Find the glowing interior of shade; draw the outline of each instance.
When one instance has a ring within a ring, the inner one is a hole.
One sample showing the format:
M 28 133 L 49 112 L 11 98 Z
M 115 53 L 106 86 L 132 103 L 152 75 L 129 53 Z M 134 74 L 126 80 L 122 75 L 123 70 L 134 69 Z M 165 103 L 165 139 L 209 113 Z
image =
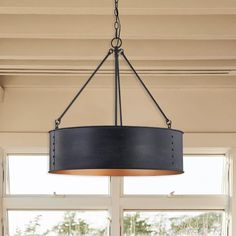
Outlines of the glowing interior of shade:
M 182 171 L 170 170 L 155 170 L 149 169 L 151 170 L 143 169 L 73 169 L 71 170 L 60 170 L 50 171 L 49 173 L 57 174 L 82 175 L 91 175 L 110 176 L 149 176 L 168 175 L 172 175 L 184 173 Z

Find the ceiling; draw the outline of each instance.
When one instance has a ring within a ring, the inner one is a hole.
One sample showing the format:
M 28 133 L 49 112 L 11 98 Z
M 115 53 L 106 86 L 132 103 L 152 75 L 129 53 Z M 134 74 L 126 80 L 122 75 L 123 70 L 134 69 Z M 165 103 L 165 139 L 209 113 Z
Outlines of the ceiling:
M 236 112 L 235 108 L 236 92 L 236 1 L 232 0 L 134 0 L 120 0 L 120 15 L 122 26 L 123 47 L 128 57 L 161 105 L 174 122 L 174 126 L 186 132 L 236 132 Z M 107 52 L 110 46 L 110 40 L 113 36 L 113 0 L 42 0 L 38 1 L 26 0 L 0 0 L 0 132 L 47 132 L 52 126 L 53 121 L 64 108 L 77 90 L 88 77 Z M 112 122 L 113 112 L 112 108 L 113 66 L 112 57 L 102 68 L 99 72 L 98 79 L 89 86 L 87 95 L 81 97 L 79 109 L 77 105 L 71 110 L 71 114 L 65 122 L 66 125 L 77 125 L 78 119 L 80 124 L 108 123 Z M 122 81 L 121 85 L 129 89 L 124 90 L 124 111 L 127 124 L 161 125 L 162 119 L 157 118 L 156 110 L 151 107 L 138 86 L 133 80 L 129 80 L 130 72 L 125 64 L 121 62 Z
M 122 26 L 123 47 L 139 72 L 144 76 L 157 75 L 192 77 L 207 75 L 213 76 L 236 77 L 236 1 L 224 0 L 148 0 L 142 1 L 120 0 L 120 10 Z M 45 75 L 49 76 L 66 75 L 70 76 L 90 74 L 98 62 L 106 53 L 110 45 L 110 40 L 113 36 L 113 0 L 42 0 L 38 1 L 26 0 L 0 0 L 0 82 L 3 87 L 11 86 L 11 82 L 15 80 L 20 81 L 18 75 Z M 109 61 L 103 68 L 100 73 L 110 73 L 113 62 Z M 126 67 L 122 66 L 122 72 L 127 74 Z M 45 78 L 42 83 L 47 83 Z

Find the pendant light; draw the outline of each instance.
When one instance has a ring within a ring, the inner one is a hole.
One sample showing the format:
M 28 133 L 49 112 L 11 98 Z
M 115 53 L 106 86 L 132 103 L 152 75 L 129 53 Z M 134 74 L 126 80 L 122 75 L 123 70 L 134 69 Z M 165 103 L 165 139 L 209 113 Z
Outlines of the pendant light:
M 60 174 L 94 175 L 121 176 L 134 176 L 139 175 L 143 176 L 170 175 L 179 174 L 183 173 L 183 131 L 171 129 L 171 121 L 165 114 L 134 68 L 121 47 L 123 42 L 120 37 L 121 29 L 118 7 L 118 0 L 115 0 L 115 11 L 114 9 L 115 21 L 114 26 L 115 32 L 115 36 L 111 41 L 111 47 L 105 57 L 100 63 L 63 112 L 55 122 L 55 129 L 49 132 L 50 138 L 50 168 L 49 173 Z M 62 119 L 73 104 L 93 78 L 104 63 L 111 55 L 114 55 L 115 107 L 114 122 L 113 126 L 96 126 L 75 127 L 59 128 Z M 122 96 L 120 84 L 120 73 L 119 64 L 120 56 L 125 61 L 157 108 L 165 120 L 167 128 L 151 127 L 127 126 L 123 125 L 122 118 Z

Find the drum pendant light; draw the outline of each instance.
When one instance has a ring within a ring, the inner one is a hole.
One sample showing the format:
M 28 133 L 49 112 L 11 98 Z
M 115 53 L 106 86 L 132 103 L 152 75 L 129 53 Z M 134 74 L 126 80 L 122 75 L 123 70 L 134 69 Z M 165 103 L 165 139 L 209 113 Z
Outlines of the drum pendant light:
M 105 57 L 100 63 L 64 111 L 55 122 L 55 129 L 49 132 L 50 142 L 50 168 L 49 173 L 60 174 L 95 175 L 122 176 L 134 176 L 139 175 L 146 176 L 183 174 L 183 131 L 171 129 L 171 120 L 167 117 L 130 62 L 122 48 L 122 41 L 120 37 L 121 29 L 118 7 L 118 0 L 115 0 L 115 11 L 114 9 L 115 21 L 114 26 L 115 32 L 115 36 L 111 41 L 111 47 Z M 92 79 L 110 55 L 114 55 L 115 98 L 115 124 L 112 126 L 96 126 L 78 127 L 58 128 L 64 116 Z M 122 118 L 122 111 L 119 61 L 121 56 L 134 74 L 140 84 L 154 103 L 166 122 L 167 128 L 127 126 L 123 125 Z

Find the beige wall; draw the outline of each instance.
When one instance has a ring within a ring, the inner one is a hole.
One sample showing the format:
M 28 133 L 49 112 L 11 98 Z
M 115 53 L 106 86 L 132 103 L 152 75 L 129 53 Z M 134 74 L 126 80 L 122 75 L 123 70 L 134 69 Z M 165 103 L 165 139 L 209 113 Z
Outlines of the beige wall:
M 185 131 L 184 142 L 185 151 L 193 150 L 205 153 L 231 153 L 232 160 L 235 159 L 236 147 L 236 112 L 235 108 L 236 102 L 236 95 L 235 78 L 231 76 L 175 76 L 143 76 L 153 93 L 173 121 L 173 127 Z M 85 75 L 69 76 L 35 76 L 14 75 L 10 76 L 3 76 L 1 81 L 4 85 L 4 95 L 0 105 L 0 146 L 8 153 L 30 153 L 35 152 L 44 153 L 48 152 L 48 131 L 53 128 L 53 121 L 63 110 L 85 78 Z M 112 77 L 104 75 L 99 77 L 82 96 L 66 116 L 62 126 L 103 124 L 111 124 L 113 117 L 113 94 Z M 164 126 L 164 122 L 142 90 L 137 85 L 131 76 L 123 76 L 123 82 L 124 120 L 125 124 L 132 125 Z M 229 202 L 232 231 L 232 235 L 236 232 L 235 223 L 236 214 L 234 181 L 235 183 L 235 170 L 232 174 L 232 194 Z M 231 169 L 236 169 L 235 160 Z
M 188 76 L 180 78 L 172 77 L 161 77 L 157 76 L 144 76 L 144 79 L 153 93 L 173 122 L 173 127 L 189 132 L 236 132 L 236 111 L 235 107 L 236 103 L 236 81 L 234 77 L 217 76 L 209 78 L 204 78 L 197 76 Z M 15 76 L 12 80 L 6 80 L 4 87 L 4 98 L 0 105 L 0 131 L 34 132 L 37 131 L 46 132 L 52 128 L 54 119 L 60 114 L 76 92 L 76 87 L 80 87 L 82 81 L 85 81 L 85 76 L 78 76 L 72 78 L 61 76 L 51 78 L 48 76 L 33 77 L 27 76 L 29 80 L 21 83 L 25 78 L 24 76 L 19 77 Z M 84 93 L 68 113 L 62 125 L 81 125 L 104 124 L 112 124 L 113 120 L 113 95 L 112 76 L 99 76 Z M 123 102 L 124 124 L 133 125 L 165 126 L 161 116 L 155 108 L 150 99 L 146 96 L 144 91 L 134 79 L 131 76 L 122 78 L 123 89 L 122 94 Z M 37 81 L 38 79 L 38 84 L 32 84 Z

